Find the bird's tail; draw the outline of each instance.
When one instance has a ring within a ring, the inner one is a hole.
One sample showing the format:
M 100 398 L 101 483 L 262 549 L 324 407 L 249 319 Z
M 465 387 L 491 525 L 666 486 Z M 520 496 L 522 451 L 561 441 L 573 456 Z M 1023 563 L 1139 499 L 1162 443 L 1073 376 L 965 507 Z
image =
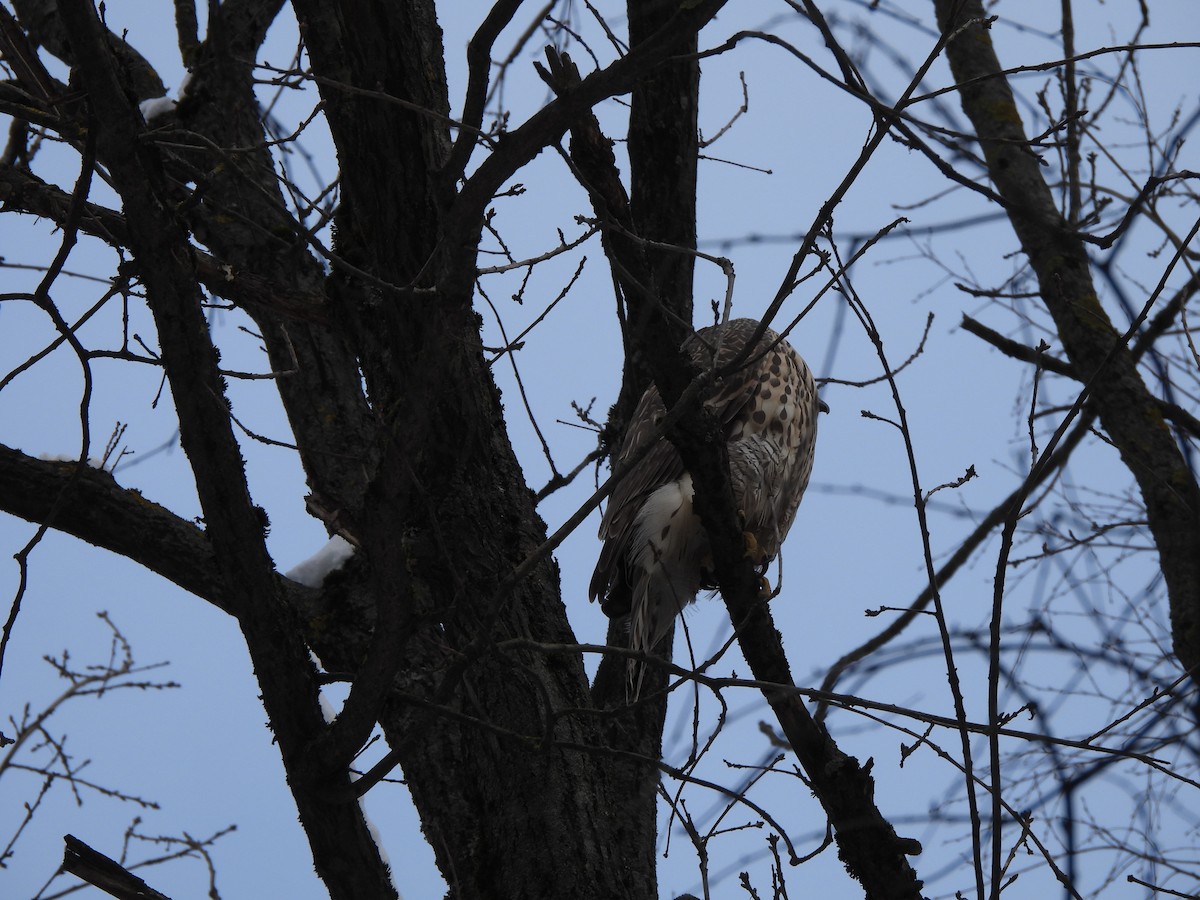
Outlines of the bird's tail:
M 685 605 L 693 601 L 699 588 L 701 560 L 707 555 L 707 542 L 698 517 L 692 508 L 692 478 L 686 473 L 676 481 L 662 485 L 647 498 L 636 518 L 631 563 L 633 585 L 630 618 L 630 648 L 648 654 L 670 633 L 675 618 Z M 631 660 L 629 666 L 629 694 L 633 700 L 639 696 L 645 673 L 644 662 Z
M 687 577 L 660 560 L 648 570 L 641 573 L 633 592 L 630 620 L 629 645 L 631 649 L 649 655 L 671 631 L 675 619 L 682 609 L 695 598 L 696 588 Z M 627 693 L 630 700 L 638 700 L 644 680 L 646 665 L 641 659 L 629 659 Z

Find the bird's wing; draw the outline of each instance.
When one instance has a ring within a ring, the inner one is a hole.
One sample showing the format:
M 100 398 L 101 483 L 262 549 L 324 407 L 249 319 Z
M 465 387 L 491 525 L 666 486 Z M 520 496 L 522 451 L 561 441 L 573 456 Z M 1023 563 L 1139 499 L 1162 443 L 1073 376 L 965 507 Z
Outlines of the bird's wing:
M 603 599 L 611 587 L 624 580 L 624 567 L 628 565 L 630 544 L 633 540 L 637 516 L 646 498 L 657 488 L 681 477 L 684 471 L 682 462 L 671 443 L 660 437 L 617 482 L 610 497 L 600 526 L 599 535 L 604 543 L 589 588 L 590 599 Z M 652 385 L 642 397 L 634 413 L 614 469 L 618 474 L 631 459 L 637 458 L 666 413 L 657 390 Z
M 589 588 L 590 599 L 604 599 L 608 594 L 614 602 L 604 608 L 610 615 L 626 612 L 628 582 L 627 573 L 637 517 L 646 498 L 658 488 L 680 478 L 684 473 L 683 463 L 673 445 L 661 436 L 619 481 L 614 488 L 600 526 L 599 535 L 603 544 Z M 752 411 L 751 405 L 759 382 L 762 353 L 756 350 L 745 366 L 720 378 L 706 404 L 720 422 L 726 438 L 733 438 L 740 430 L 740 425 Z M 743 348 L 757 326 L 754 320 L 738 319 L 721 326 L 711 326 L 700 330 L 686 342 L 685 349 L 700 368 L 706 369 L 712 365 L 715 352 L 717 368 L 728 365 Z M 666 413 L 656 386 L 651 385 L 643 395 L 633 415 L 615 467 L 618 472 L 627 461 L 637 457 Z M 759 345 L 769 348 L 777 336 L 768 329 Z
M 736 439 L 740 431 L 739 424 L 753 412 L 752 404 L 760 382 L 767 370 L 769 354 L 763 355 L 779 338 L 775 332 L 766 329 L 761 340 L 748 357 L 737 369 L 720 377 L 711 396 L 706 401 L 706 405 L 716 416 L 721 424 L 726 439 Z M 718 369 L 728 366 L 743 349 L 759 324 L 753 319 L 735 319 L 723 325 L 711 326 L 701 329 L 689 340 L 687 347 L 697 365 L 703 369 L 715 364 Z

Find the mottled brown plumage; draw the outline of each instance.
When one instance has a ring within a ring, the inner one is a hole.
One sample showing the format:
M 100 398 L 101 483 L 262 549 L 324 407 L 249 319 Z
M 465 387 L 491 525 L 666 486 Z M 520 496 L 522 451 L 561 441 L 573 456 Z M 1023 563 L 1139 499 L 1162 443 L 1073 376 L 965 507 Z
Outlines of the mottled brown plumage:
M 692 481 L 672 443 L 660 437 L 615 487 L 599 529 L 603 544 L 590 587 L 591 599 L 599 599 L 609 617 L 630 615 L 630 647 L 644 652 L 654 648 L 670 629 L 676 615 L 711 583 L 711 557 L 706 533 L 692 507 Z M 823 408 L 807 365 L 786 340 L 768 328 L 742 365 L 720 378 L 706 404 L 721 424 L 727 442 L 732 487 L 756 561 L 764 565 L 775 556 L 790 527 L 811 473 L 818 412 Z M 726 367 L 743 349 L 760 323 L 749 318 L 701 329 L 683 346 L 701 369 Z M 637 455 L 665 415 L 665 408 L 653 384 L 639 401 L 614 468 Z M 640 683 L 640 668 L 631 663 L 630 675 L 635 694 Z

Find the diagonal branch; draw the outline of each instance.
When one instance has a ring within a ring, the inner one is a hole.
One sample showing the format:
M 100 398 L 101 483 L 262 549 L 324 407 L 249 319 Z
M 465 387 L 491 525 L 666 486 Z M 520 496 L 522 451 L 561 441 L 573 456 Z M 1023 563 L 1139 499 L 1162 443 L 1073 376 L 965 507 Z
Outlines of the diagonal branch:
M 40 460 L 0 444 L 0 509 L 33 523 L 45 525 L 132 560 L 227 612 L 231 612 L 229 593 L 218 571 L 215 556 L 204 530 L 142 496 L 137 490 L 122 488 L 108 472 L 88 467 L 76 474 L 77 463 Z
M 252 271 L 244 271 L 202 250 L 191 247 L 197 278 L 211 294 L 232 302 L 254 313 L 271 312 L 293 320 L 323 323 L 328 319 L 322 295 L 284 284 Z M 17 166 L 0 165 L 0 192 L 6 211 L 22 212 L 48 219 L 60 225 L 65 223 L 72 200 L 72 194 L 39 178 L 27 170 Z M 123 249 L 129 246 L 129 230 L 123 213 L 89 201 L 83 205 L 77 223 L 78 231 L 104 241 L 114 248 Z
M 944 35 L 963 29 L 947 46 L 947 54 L 964 110 L 974 126 L 992 178 L 1005 203 L 1011 223 L 1039 283 L 1040 294 L 1055 323 L 1068 362 L 1088 386 L 1101 424 L 1139 485 L 1169 595 L 1175 654 L 1185 670 L 1200 671 L 1200 489 L 1140 372 L 1128 340 L 1145 319 L 1165 285 L 1166 274 L 1127 334 L 1119 334 L 1098 299 L 1083 238 L 1058 210 L 1037 158 L 1028 150 L 1022 121 L 1012 92 L 994 50 L 980 0 L 934 0 L 939 23 Z
M 170 900 L 167 896 L 151 888 L 141 879 L 115 861 L 96 850 L 72 835 L 64 835 L 65 848 L 62 869 L 118 900 Z
M 448 180 L 457 181 L 465 172 L 478 139 L 486 105 L 491 64 L 491 50 L 496 40 L 515 15 L 523 0 L 503 0 L 493 6 L 467 45 L 468 82 L 458 134 L 449 159 L 443 169 L 443 174 Z
M 715 437 L 721 433 L 697 397 L 680 406 L 680 399 L 696 374 L 674 334 L 679 325 L 644 287 L 654 282 L 640 244 L 616 232 L 635 234 L 624 203 L 625 193 L 610 152 L 593 117 L 585 116 L 572 125 L 572 155 L 606 228 L 606 248 L 619 282 L 633 286 L 626 292 L 632 318 L 640 313 L 645 326 L 631 333 L 634 350 L 643 355 L 668 409 L 681 409 L 680 419 L 668 432 L 695 484 L 695 507 L 709 536 L 718 582 L 745 655 L 757 680 L 770 684 L 762 690 L 798 757 L 817 796 L 833 823 L 843 861 L 872 898 L 919 898 L 921 885 L 905 856 L 914 845 L 899 838 L 875 804 L 870 773 L 838 748 L 823 727 L 814 721 L 796 692 L 786 655 L 765 604 L 758 599 L 759 579 L 748 557 L 730 481 L 726 445 Z M 569 65 L 557 70 L 569 78 Z

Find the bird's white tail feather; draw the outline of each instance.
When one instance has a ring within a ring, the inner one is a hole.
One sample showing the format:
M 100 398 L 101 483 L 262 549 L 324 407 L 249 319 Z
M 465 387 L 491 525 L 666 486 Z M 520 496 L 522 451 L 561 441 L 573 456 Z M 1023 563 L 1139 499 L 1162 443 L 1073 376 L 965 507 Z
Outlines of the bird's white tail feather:
M 637 519 L 630 626 L 630 648 L 648 653 L 666 636 L 680 611 L 694 600 L 700 585 L 700 566 L 707 553 L 707 539 L 692 506 L 692 484 L 690 476 L 685 474 L 682 478 L 659 488 L 648 498 Z M 631 660 L 629 666 L 629 687 L 633 699 L 639 695 L 645 668 L 638 660 Z

